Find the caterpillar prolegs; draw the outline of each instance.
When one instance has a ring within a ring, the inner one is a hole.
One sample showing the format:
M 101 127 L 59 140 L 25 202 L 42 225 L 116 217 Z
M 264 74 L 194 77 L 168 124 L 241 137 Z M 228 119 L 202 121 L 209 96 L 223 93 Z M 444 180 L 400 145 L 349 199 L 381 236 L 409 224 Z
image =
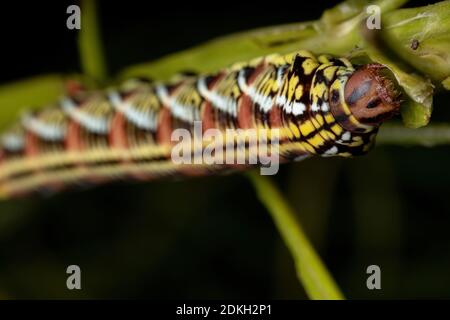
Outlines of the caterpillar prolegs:
M 291 161 L 314 155 L 348 157 L 366 153 L 373 144 L 379 125 L 399 110 L 399 100 L 391 81 L 381 75 L 382 65 L 370 64 L 355 67 L 346 59 L 323 55 L 317 57 L 304 50 L 290 54 L 265 56 L 246 63 L 239 63 L 213 74 L 193 76 L 178 76 L 166 83 L 152 82 L 144 80 L 130 80 L 116 88 L 110 88 L 104 91 L 80 92 L 63 98 L 53 105 L 34 112 L 25 112 L 19 122 L 1 136 L 0 161 L 0 197 L 13 197 L 36 190 L 56 190 L 63 186 L 84 182 L 100 182 L 118 178 L 152 179 L 164 175 L 183 175 L 206 174 L 241 166 L 206 164 L 179 165 L 172 161 L 171 152 L 174 145 L 171 136 L 175 129 L 184 128 L 193 133 L 195 123 L 201 123 L 202 130 L 279 129 L 279 162 Z M 192 148 L 191 153 L 200 152 Z

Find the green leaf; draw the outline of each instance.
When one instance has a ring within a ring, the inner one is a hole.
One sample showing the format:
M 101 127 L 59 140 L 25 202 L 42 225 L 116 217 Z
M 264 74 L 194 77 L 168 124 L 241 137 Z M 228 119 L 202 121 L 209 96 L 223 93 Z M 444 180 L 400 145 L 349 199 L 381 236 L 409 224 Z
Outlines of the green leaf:
M 380 38 L 383 42 L 391 50 L 409 64 L 418 70 L 438 84 L 450 76 L 450 1 L 443 1 L 435 4 L 422 7 L 401 9 L 390 12 L 382 16 L 383 25 L 381 31 Z
M 428 124 L 431 117 L 434 86 L 441 86 L 448 88 L 448 80 L 450 76 L 450 1 L 444 1 L 429 6 L 396 10 L 386 13 L 382 18 L 382 28 L 377 34 L 377 43 L 369 43 L 367 47 L 370 56 L 375 60 L 388 66 L 394 74 L 398 82 L 407 95 L 401 109 L 402 116 L 405 126 L 412 128 L 422 127 Z
M 411 128 L 419 128 L 424 126 L 428 124 L 430 120 L 432 110 L 431 107 L 427 107 L 424 105 L 410 99 L 408 99 L 402 103 L 401 108 L 401 113 L 403 122 L 406 127 Z

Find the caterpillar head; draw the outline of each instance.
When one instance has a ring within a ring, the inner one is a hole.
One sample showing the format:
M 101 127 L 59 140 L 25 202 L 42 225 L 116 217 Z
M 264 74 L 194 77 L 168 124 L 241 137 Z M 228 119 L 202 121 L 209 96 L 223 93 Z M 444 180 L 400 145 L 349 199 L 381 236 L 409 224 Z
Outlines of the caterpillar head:
M 337 73 L 337 77 L 330 87 L 329 103 L 331 113 L 337 124 L 346 131 L 340 138 L 335 154 L 343 156 L 364 154 L 369 151 L 374 144 L 377 131 L 382 122 L 390 118 L 399 111 L 400 104 L 399 95 L 394 88 L 394 82 L 386 75 L 382 73 L 383 69 L 386 70 L 381 64 L 369 64 L 360 67 L 355 70 L 354 68 L 342 68 Z
M 344 95 L 345 101 L 354 117 L 362 124 L 376 126 L 398 113 L 400 105 L 399 93 L 395 89 L 393 81 L 382 73 L 387 70 L 383 65 L 377 64 L 367 64 L 356 70 L 348 79 L 344 91 Z

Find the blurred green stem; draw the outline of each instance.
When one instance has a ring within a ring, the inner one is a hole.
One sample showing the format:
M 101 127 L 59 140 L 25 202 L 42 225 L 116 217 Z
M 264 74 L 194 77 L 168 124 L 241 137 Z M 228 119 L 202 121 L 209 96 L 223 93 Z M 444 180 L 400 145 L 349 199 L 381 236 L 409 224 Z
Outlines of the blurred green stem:
M 106 65 L 99 27 L 97 11 L 97 4 L 95 0 L 81 0 L 81 28 L 78 40 L 79 51 L 82 67 L 84 74 L 95 80 L 101 84 L 107 79 L 107 70 Z
M 302 228 L 293 211 L 276 187 L 268 177 L 260 175 L 255 171 L 251 171 L 246 174 L 256 191 L 258 197 L 261 202 L 267 209 L 271 215 L 277 228 L 288 248 L 294 258 L 298 278 L 303 285 L 306 292 L 311 299 L 343 300 L 344 298 L 335 282 L 318 255 L 313 248 Z
M 387 124 L 383 125 L 377 137 L 377 143 L 385 145 L 416 146 L 421 146 L 430 147 L 440 145 L 450 145 L 450 124 L 446 123 L 435 124 L 435 123 L 424 128 L 414 129 L 410 129 L 406 128 L 401 125 L 391 124 Z

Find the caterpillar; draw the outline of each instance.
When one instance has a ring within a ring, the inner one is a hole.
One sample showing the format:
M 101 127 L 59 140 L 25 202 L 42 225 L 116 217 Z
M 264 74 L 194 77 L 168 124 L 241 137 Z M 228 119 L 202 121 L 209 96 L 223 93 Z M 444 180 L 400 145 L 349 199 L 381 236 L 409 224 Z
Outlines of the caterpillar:
M 316 56 L 306 50 L 283 55 L 275 54 L 236 64 L 212 74 L 190 75 L 179 75 L 164 83 L 140 79 L 134 79 L 102 91 L 90 91 L 82 90 L 62 98 L 53 105 L 33 112 L 24 112 L 20 120 L 0 136 L 0 198 L 15 197 L 37 191 L 58 190 L 68 185 L 84 183 L 98 183 L 119 178 L 142 179 L 146 180 L 168 175 L 188 175 L 207 174 L 246 167 L 246 165 L 188 164 L 177 164 L 170 160 L 174 145 L 172 137 L 174 130 L 182 128 L 193 133 L 195 123 L 200 122 L 203 130 L 213 129 L 220 130 L 279 129 L 279 163 L 294 161 L 315 155 L 349 157 L 365 154 L 373 145 L 380 124 L 398 112 L 400 101 L 392 81 L 382 75 L 383 66 L 376 63 L 354 66 L 347 59 L 324 55 Z M 251 141 L 246 141 L 244 149 L 251 145 Z M 200 151 L 192 149 L 192 153 Z

